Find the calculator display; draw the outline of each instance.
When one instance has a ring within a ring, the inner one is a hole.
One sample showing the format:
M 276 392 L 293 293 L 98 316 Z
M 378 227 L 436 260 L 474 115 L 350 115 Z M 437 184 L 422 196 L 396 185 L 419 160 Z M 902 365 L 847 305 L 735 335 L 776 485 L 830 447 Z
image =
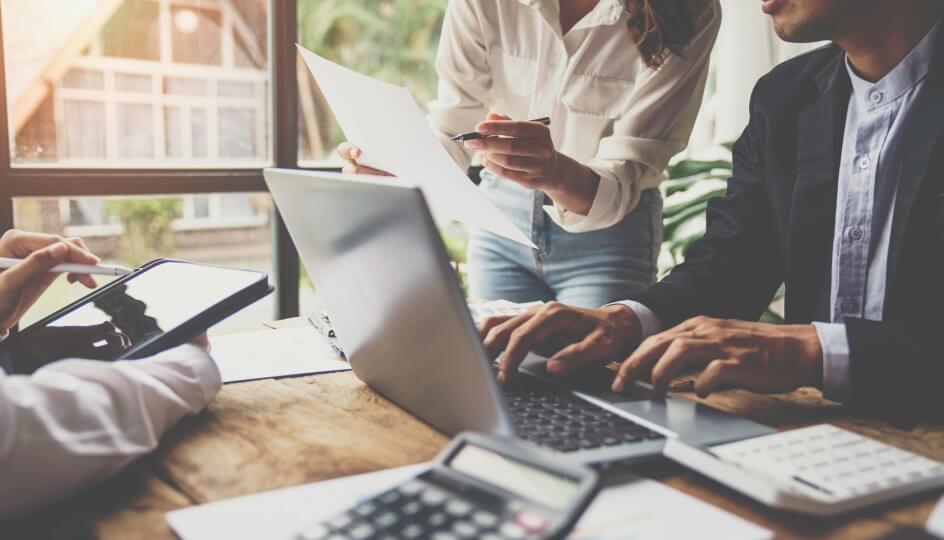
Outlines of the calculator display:
M 573 479 L 537 468 L 467 443 L 453 456 L 448 465 L 452 469 L 509 491 L 529 500 L 538 502 L 556 510 L 566 510 L 578 496 L 580 487 L 579 483 Z

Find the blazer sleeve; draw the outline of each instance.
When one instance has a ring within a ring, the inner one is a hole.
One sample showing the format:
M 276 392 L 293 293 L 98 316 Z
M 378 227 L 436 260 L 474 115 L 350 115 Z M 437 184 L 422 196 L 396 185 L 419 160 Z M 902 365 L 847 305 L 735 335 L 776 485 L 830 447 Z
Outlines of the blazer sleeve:
M 887 418 L 913 419 L 918 418 L 939 420 L 944 418 L 944 393 L 940 390 L 944 379 L 944 364 L 941 360 L 941 352 L 944 348 L 944 321 L 938 320 L 920 324 L 901 322 L 880 322 L 849 318 L 845 321 L 850 353 L 850 397 L 846 405 Z
M 733 176 L 729 181 L 726 195 L 708 202 L 706 233 L 687 250 L 685 260 L 660 282 L 628 299 L 648 306 L 658 317 L 664 330 L 695 316 L 757 320 L 771 300 L 783 278 L 784 266 L 782 244 L 764 181 L 764 148 L 766 128 L 765 114 L 757 107 L 758 87 L 752 96 L 750 123 L 733 148 Z

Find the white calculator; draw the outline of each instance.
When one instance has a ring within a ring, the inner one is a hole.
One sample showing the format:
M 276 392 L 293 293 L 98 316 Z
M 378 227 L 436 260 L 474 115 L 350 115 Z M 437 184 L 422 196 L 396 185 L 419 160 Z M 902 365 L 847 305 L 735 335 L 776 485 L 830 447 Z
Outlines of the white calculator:
M 665 456 L 769 506 L 798 512 L 821 515 L 834 515 L 916 493 L 944 486 L 944 464 L 828 424 L 813 426 L 711 447 L 693 446 L 677 439 L 669 439 L 664 450 Z

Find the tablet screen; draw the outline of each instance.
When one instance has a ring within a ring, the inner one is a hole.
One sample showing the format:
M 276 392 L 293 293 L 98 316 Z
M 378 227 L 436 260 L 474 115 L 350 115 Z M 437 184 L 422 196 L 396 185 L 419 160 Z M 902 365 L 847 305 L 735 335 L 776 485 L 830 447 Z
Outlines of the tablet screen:
M 257 272 L 170 261 L 153 266 L 121 284 L 106 285 L 107 291 L 68 313 L 40 327 L 32 327 L 14 338 L 12 354 L 16 365 L 40 366 L 55 360 L 72 357 L 105 360 L 115 359 L 129 349 L 175 328 L 263 279 L 263 275 Z

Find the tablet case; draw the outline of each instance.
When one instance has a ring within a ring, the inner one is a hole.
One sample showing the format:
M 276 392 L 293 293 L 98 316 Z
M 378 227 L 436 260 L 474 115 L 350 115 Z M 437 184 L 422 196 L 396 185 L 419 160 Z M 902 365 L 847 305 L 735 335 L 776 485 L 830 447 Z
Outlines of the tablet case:
M 216 304 L 208 307 L 198 315 L 182 324 L 151 339 L 138 343 L 112 360 L 135 359 L 148 357 L 163 351 L 187 343 L 217 323 L 270 294 L 275 288 L 269 284 L 267 273 L 245 270 L 259 274 L 259 279 L 247 287 Z M 119 287 L 135 277 L 159 265 L 168 263 L 187 264 L 231 270 L 233 268 L 174 259 L 156 259 L 136 269 L 131 273 L 116 280 L 22 330 L 18 333 L 24 335 L 35 329 L 40 328 Z

